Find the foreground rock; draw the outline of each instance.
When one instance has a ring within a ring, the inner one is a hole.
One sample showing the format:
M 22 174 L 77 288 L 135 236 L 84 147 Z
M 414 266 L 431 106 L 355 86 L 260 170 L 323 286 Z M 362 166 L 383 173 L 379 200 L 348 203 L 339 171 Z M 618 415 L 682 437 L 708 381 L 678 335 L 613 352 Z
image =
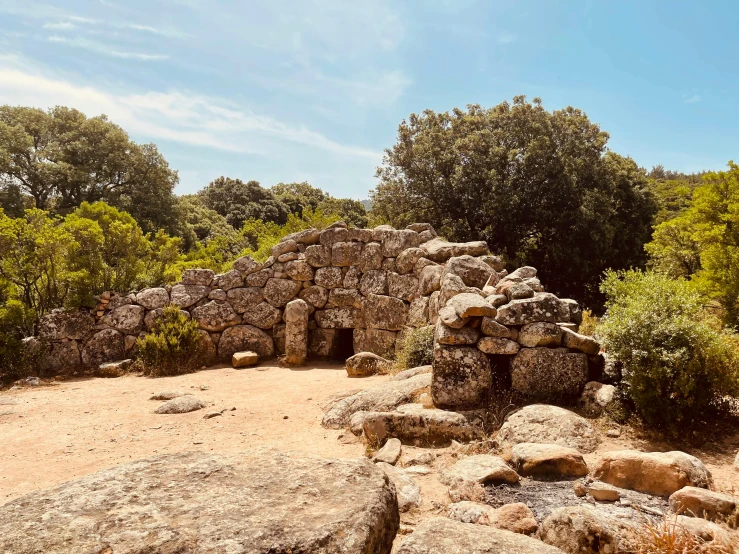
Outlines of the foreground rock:
M 712 477 L 710 472 L 698 458 L 679 451 L 659 453 L 647 453 L 630 450 L 603 453 L 593 470 L 594 478 L 618 487 L 637 491 L 658 496 L 668 496 L 686 486 L 708 488 L 712 487 Z
M 538 525 L 533 513 L 524 503 L 507 504 L 499 508 L 495 509 L 488 505 L 469 501 L 460 501 L 450 506 L 449 518 L 456 521 L 481 525 L 486 525 L 496 528 L 522 534 L 531 535 L 537 531 Z
M 404 412 L 366 412 L 362 418 L 362 428 L 365 435 L 370 442 L 376 444 L 381 444 L 390 437 L 397 438 L 404 444 L 425 447 L 440 447 L 447 446 L 454 440 L 460 442 L 467 442 L 484 438 L 484 433 L 481 427 L 471 424 L 463 414 L 435 409 L 418 409 Z
M 59 554 L 134 552 L 153 554 L 237 552 L 246 553 L 308 553 L 389 554 L 399 522 L 395 492 L 382 471 L 367 460 L 332 460 L 282 453 L 272 450 L 260 450 L 234 455 L 218 455 L 193 452 L 153 457 L 102 471 L 48 490 L 35 492 L 0 507 L 0 552 L 52 552 Z
M 395 487 L 397 499 L 398 508 L 400 512 L 405 512 L 414 507 L 419 507 L 421 504 L 421 489 L 410 476 L 404 470 L 384 462 L 377 462 L 377 466 L 386 474 Z
M 556 444 L 576 449 L 580 452 L 587 453 L 595 451 L 599 442 L 599 437 L 597 432 L 590 422 L 574 413 L 565 409 L 548 405 L 537 404 L 525 407 L 511 415 L 498 432 L 498 441 L 512 445 L 524 443 Z
M 739 499 L 732 496 L 691 486 L 687 486 L 671 494 L 669 501 L 670 508 L 673 512 L 687 516 L 701 518 L 713 521 L 726 521 L 739 515 Z
M 380 450 L 379 450 L 372 456 L 372 460 L 376 462 L 383 462 L 391 465 L 395 465 L 401 454 L 402 444 L 400 440 L 396 438 L 389 438 L 387 441 Z
M 191 395 L 185 395 L 176 397 L 164 403 L 155 410 L 155 413 L 160 414 L 178 414 L 192 412 L 203 408 L 206 406 L 204 402 L 197 398 Z
M 634 527 L 622 520 L 606 515 L 602 512 L 592 508 L 580 506 L 558 508 L 543 521 L 539 531 L 539 536 L 544 543 L 557 547 L 568 554 L 581 554 L 626 553 L 632 551 L 632 545 L 629 541 L 629 537 L 633 535 Z
M 171 399 L 187 395 L 188 393 L 184 391 L 176 390 L 167 390 L 165 391 L 161 391 L 153 394 L 149 399 L 152 400 L 171 400 Z
M 502 458 L 492 455 L 481 454 L 466 457 L 461 459 L 441 473 L 440 481 L 446 485 L 453 486 L 461 483 L 478 483 L 483 485 L 490 483 L 498 484 L 502 483 L 513 484 L 518 483 L 520 478 L 516 471 L 509 467 Z
M 392 365 L 391 361 L 371 352 L 359 352 L 346 360 L 346 368 L 348 376 L 353 377 L 364 377 L 386 372 Z
M 240 368 L 247 367 L 255 365 L 259 362 L 259 357 L 257 353 L 249 351 L 242 352 L 237 352 L 232 355 L 232 366 L 235 368 Z
M 396 554 L 440 554 L 444 553 L 477 554 L 563 554 L 560 549 L 547 545 L 536 539 L 520 534 L 485 526 L 459 522 L 444 518 L 433 518 L 421 522 L 410 536 L 404 540 Z
M 565 446 L 549 444 L 522 443 L 512 446 L 512 462 L 518 473 L 524 476 L 554 476 L 567 478 L 584 476 L 588 474 L 588 468 L 581 453 L 574 449 Z

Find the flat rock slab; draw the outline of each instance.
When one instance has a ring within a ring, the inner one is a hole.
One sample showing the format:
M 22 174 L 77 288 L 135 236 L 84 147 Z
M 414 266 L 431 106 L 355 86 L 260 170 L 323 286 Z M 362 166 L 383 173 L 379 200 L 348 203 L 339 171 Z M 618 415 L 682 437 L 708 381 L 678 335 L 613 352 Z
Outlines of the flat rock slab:
M 192 412 L 203 408 L 206 406 L 203 401 L 191 395 L 186 395 L 174 398 L 164 403 L 155 410 L 155 413 L 160 414 L 178 414 Z
M 242 554 L 295 553 L 348 554 L 389 554 L 399 523 L 396 494 L 382 470 L 368 460 L 330 460 L 264 449 L 227 456 L 193 452 L 158 456 L 108 469 L 48 490 L 34 492 L 0 507 L 0 552 L 29 553 L 52 552 L 57 554 L 145 552 L 149 554 L 196 554 L 233 552 Z
M 480 454 L 462 458 L 453 465 L 442 472 L 439 481 L 450 486 L 460 482 L 467 482 L 483 484 L 494 483 L 504 483 L 513 484 L 518 482 L 520 478 L 516 471 L 509 467 L 503 459 L 497 456 L 484 454 Z
M 189 394 L 188 392 L 177 390 L 167 390 L 165 391 L 161 391 L 153 394 L 149 399 L 152 400 L 169 400 Z
M 444 518 L 433 518 L 424 521 L 418 525 L 413 533 L 405 539 L 396 554 L 440 554 L 445 553 L 488 554 L 563 554 L 560 549 L 547 545 L 536 539 L 520 534 L 485 526 L 459 522 Z
M 463 414 L 437 409 L 421 409 L 407 412 L 366 412 L 362 418 L 362 428 L 367 439 L 372 442 L 381 444 L 390 437 L 397 438 L 403 444 L 425 447 L 448 446 L 454 440 L 461 442 L 468 442 L 474 440 L 481 440 L 485 435 L 481 426 L 477 426 L 470 422 Z
M 525 443 L 520 443 L 513 446 L 512 451 L 512 461 L 519 474 L 527 476 L 570 477 L 581 477 L 588 474 L 588 468 L 581 453 L 574 449 L 565 446 L 549 444 Z

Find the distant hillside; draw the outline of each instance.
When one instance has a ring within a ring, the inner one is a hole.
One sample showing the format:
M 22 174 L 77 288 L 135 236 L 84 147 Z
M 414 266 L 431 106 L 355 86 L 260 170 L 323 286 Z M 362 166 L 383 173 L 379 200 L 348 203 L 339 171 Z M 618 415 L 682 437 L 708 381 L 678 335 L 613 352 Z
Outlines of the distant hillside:
M 366 200 L 362 200 L 361 203 L 365 208 L 368 212 L 371 211 L 373 204 L 371 200 L 369 199 L 364 199 Z

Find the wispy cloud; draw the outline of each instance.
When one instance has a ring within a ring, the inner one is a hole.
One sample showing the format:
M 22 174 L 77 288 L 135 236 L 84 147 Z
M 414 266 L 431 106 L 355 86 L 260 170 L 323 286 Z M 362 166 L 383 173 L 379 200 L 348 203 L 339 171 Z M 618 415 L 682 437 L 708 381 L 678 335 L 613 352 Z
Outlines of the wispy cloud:
M 80 37 L 72 38 L 57 35 L 53 35 L 46 38 L 50 42 L 59 43 L 87 50 L 93 52 L 117 58 L 144 61 L 157 61 L 169 59 L 169 55 L 154 54 L 124 51 L 118 49 L 112 48 L 108 45 Z
M 43 29 L 54 30 L 64 31 L 67 30 L 73 30 L 77 28 L 73 23 L 67 22 L 58 22 L 56 23 L 47 23 L 43 25 Z
M 690 104 L 697 103 L 701 101 L 701 97 L 697 94 L 692 94 L 694 95 L 684 95 L 683 98 L 683 102 L 687 104 Z
M 497 35 L 497 42 L 500 44 L 509 44 L 515 42 L 517 38 L 515 34 L 507 32 L 502 32 Z

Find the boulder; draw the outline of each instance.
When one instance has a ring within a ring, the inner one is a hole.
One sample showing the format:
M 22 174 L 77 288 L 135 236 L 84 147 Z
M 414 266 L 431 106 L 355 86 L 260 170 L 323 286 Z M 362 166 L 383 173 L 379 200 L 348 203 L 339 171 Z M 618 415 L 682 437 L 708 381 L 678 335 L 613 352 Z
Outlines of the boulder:
M 183 273 L 181 281 L 182 285 L 189 285 L 210 286 L 215 276 L 215 272 L 209 269 L 186 269 Z
M 363 245 L 361 242 L 336 242 L 331 249 L 331 262 L 333 266 L 342 267 L 348 267 L 359 263 Z
M 711 473 L 698 458 L 679 451 L 647 453 L 633 450 L 607 452 L 601 455 L 593 469 L 593 477 L 620 488 L 628 489 L 658 496 L 668 496 L 686 486 L 705 488 L 711 488 L 713 483 Z
M 101 319 L 100 323 L 108 326 L 122 333 L 130 335 L 136 335 L 142 331 L 144 324 L 145 308 L 134 304 L 129 304 L 117 308 L 109 312 Z
M 82 364 L 88 368 L 97 369 L 100 364 L 107 362 L 115 361 L 124 358 L 125 348 L 124 337 L 122 333 L 113 329 L 104 329 L 94 334 L 87 342 L 82 350 L 81 355 Z
M 510 415 L 498 432 L 497 439 L 502 444 L 513 445 L 523 443 L 556 444 L 569 447 L 584 453 L 589 453 L 595 451 L 600 440 L 596 430 L 589 421 L 568 410 L 559 407 L 539 404 L 525 407 Z
M 296 260 L 286 263 L 285 270 L 285 274 L 292 279 L 296 281 L 312 281 L 314 274 L 314 270 L 305 260 Z
M 396 438 L 389 438 L 382 447 L 372 455 L 372 461 L 377 462 L 383 462 L 391 465 L 395 465 L 401 454 L 402 444 L 400 440 Z
M 124 359 L 116 361 L 104 363 L 99 365 L 96 375 L 102 377 L 120 377 L 133 366 L 133 359 Z
M 324 415 L 322 419 L 322 425 L 328 428 L 339 429 L 345 427 L 354 413 L 361 411 L 376 411 L 381 412 L 395 410 L 399 405 L 414 401 L 414 397 L 428 389 L 431 381 L 431 374 L 425 373 L 401 380 L 391 380 L 375 384 L 363 390 L 356 392 L 345 397 L 336 399 L 326 406 Z
M 424 222 L 420 223 L 414 223 L 410 224 L 405 228 L 419 233 L 424 231 L 428 231 L 432 232 L 436 234 L 435 230 L 431 224 Z
M 589 377 L 587 356 L 581 353 L 574 353 L 562 348 L 553 349 L 547 348 L 523 348 L 513 359 L 511 365 L 511 373 L 512 387 L 517 391 L 534 399 L 550 401 L 560 401 L 576 398 L 581 392 Z
M 404 380 L 414 376 L 426 373 L 432 373 L 432 365 L 425 365 L 407 369 L 399 372 L 392 377 L 392 380 Z
M 517 484 L 521 477 L 500 457 L 487 454 L 480 454 L 462 458 L 448 468 L 442 471 L 439 478 L 442 483 L 450 486 L 454 486 L 460 483 L 499 484 L 503 483 L 510 484 Z
M 456 295 L 446 302 L 446 308 L 450 307 L 454 309 L 458 317 L 463 319 L 473 317 L 483 317 L 481 316 L 495 317 L 497 312 L 495 308 L 486 302 L 484 298 L 478 294 L 472 293 L 461 293 Z
M 524 325 L 518 333 L 518 341 L 522 346 L 530 348 L 548 346 L 560 346 L 562 339 L 562 328 L 553 323 L 545 322 L 537 322 Z
M 314 284 L 330 289 L 333 288 L 341 288 L 343 285 L 343 275 L 340 267 L 323 267 L 316 270 L 314 276 Z
M 614 402 L 616 391 L 616 387 L 612 385 L 608 385 L 594 381 L 585 384 L 584 388 L 578 403 L 584 413 L 590 417 L 598 417 Z
M 448 553 L 471 554 L 564 554 L 559 549 L 545 544 L 534 538 L 521 534 L 484 525 L 458 522 L 447 518 L 431 518 L 424 520 L 415 528 L 414 532 L 405 539 L 397 550 L 397 554 L 443 554 Z
M 392 365 L 391 361 L 370 352 L 359 352 L 346 360 L 346 369 L 349 377 L 363 377 L 386 372 Z
M 562 343 L 565 347 L 582 352 L 589 355 L 597 355 L 600 350 L 600 345 L 593 337 L 582 335 L 562 326 Z
M 435 291 L 439 291 L 441 286 L 441 278 L 443 271 L 443 266 L 437 265 L 427 265 L 420 271 L 419 278 L 419 294 L 426 296 Z
M 465 255 L 478 256 L 489 254 L 489 250 L 487 244 L 483 241 L 477 241 L 465 243 L 451 243 L 439 238 L 435 238 L 420 245 L 425 254 L 425 257 L 435 262 L 440 263 L 446 262 L 450 258 L 454 256 L 461 256 Z
M 418 297 L 411 302 L 409 309 L 407 321 L 407 325 L 413 327 L 422 327 L 429 324 L 429 297 Z
M 194 285 L 180 284 L 172 287 L 170 294 L 170 300 L 172 304 L 181 308 L 188 308 L 208 297 L 211 290 L 210 287 L 202 285 Z
M 506 282 L 497 288 L 496 292 L 499 293 L 505 294 L 509 300 L 520 299 L 525 299 L 534 297 L 535 293 L 534 289 L 524 282 L 516 283 L 518 282 Z
M 595 481 L 586 485 L 586 490 L 594 500 L 604 502 L 614 502 L 620 500 L 620 493 L 616 488 L 606 483 Z
M 235 352 L 232 356 L 232 366 L 235 368 L 240 368 L 247 367 L 255 365 L 259 362 L 259 357 L 257 353 L 250 351 L 245 351 L 241 352 Z
M 294 252 L 298 252 L 298 247 L 297 242 L 291 239 L 284 240 L 272 247 L 271 251 L 271 255 L 275 258 L 287 253 Z
M 39 368 L 44 372 L 54 374 L 70 370 L 78 369 L 81 365 L 81 356 L 79 347 L 77 342 L 73 340 L 68 340 L 63 342 L 51 342 L 47 346 L 41 353 L 38 360 Z
M 545 543 L 556 547 L 568 554 L 600 554 L 611 553 L 615 554 L 633 552 L 633 544 L 629 539 L 636 529 L 636 525 L 625 520 L 610 516 L 601 511 L 585 506 L 572 506 L 555 509 L 542 523 L 539 530 L 539 537 Z
M 390 331 L 379 329 L 354 329 L 353 334 L 353 347 L 355 353 L 368 352 L 384 358 L 390 358 L 394 356 L 395 352 L 396 338 L 398 333 L 394 331 Z
M 364 319 L 364 313 L 362 309 L 347 307 L 343 308 L 334 308 L 316 311 L 314 317 L 318 327 L 326 329 L 347 329 L 360 328 L 365 326 Z
M 390 412 L 376 412 L 372 411 L 364 412 L 361 422 L 363 432 L 369 441 L 380 444 L 390 438 L 397 438 L 404 444 L 422 447 L 439 447 L 448 446 L 452 441 L 465 442 L 482 439 L 484 435 L 482 428 L 471 423 L 463 414 L 435 409 L 424 409 L 419 405 L 414 405 L 414 410 Z
M 443 306 L 438 312 L 438 316 L 437 321 L 452 329 L 462 329 L 469 321 L 469 319 L 460 317 L 452 306 Z
M 268 280 L 273 276 L 274 272 L 272 269 L 263 269 L 248 275 L 244 280 L 244 284 L 248 287 L 264 287 Z
M 245 311 L 242 315 L 244 322 L 259 328 L 267 330 L 271 328 L 282 321 L 282 311 L 265 301 L 261 302 Z
M 187 394 L 189 395 L 179 396 L 168 401 L 161 405 L 153 412 L 157 414 L 178 414 L 187 413 L 201 409 L 207 406 L 204 402 L 194 396 Z
M 477 348 L 481 351 L 487 354 L 506 355 L 514 355 L 518 353 L 520 349 L 520 345 L 516 342 L 507 338 L 491 337 L 483 337 L 477 344 Z
M 307 359 L 308 351 L 308 318 L 310 314 L 310 307 L 306 302 L 300 299 L 296 299 L 288 303 L 285 308 L 284 318 L 286 323 L 285 336 L 285 363 L 289 365 L 303 365 Z
M 161 391 L 152 395 L 148 400 L 170 400 L 178 397 L 187 395 L 188 393 L 184 391 L 178 390 L 164 390 L 166 391 Z
M 523 503 L 506 504 L 499 508 L 495 509 L 488 505 L 469 501 L 463 501 L 451 504 L 448 517 L 455 521 L 480 525 L 484 525 L 526 535 L 531 535 L 537 532 L 538 524 L 531 510 Z
M 371 229 L 349 228 L 348 231 L 348 241 L 356 241 L 364 243 L 370 242 L 373 238 L 373 234 Z
M 386 233 L 382 241 L 382 252 L 383 256 L 388 258 L 397 256 L 405 250 L 409 248 L 418 247 L 420 244 L 420 236 L 414 231 L 407 229 L 403 230 L 393 230 Z
M 555 444 L 520 443 L 513 446 L 512 451 L 512 462 L 518 473 L 524 476 L 541 476 L 570 478 L 588 475 L 588 468 L 581 453 L 573 448 Z
M 339 242 L 347 242 L 349 238 L 348 230 L 344 227 L 340 227 L 330 227 L 322 231 L 319 236 L 319 240 L 321 244 L 329 248 L 330 248 L 335 244 Z
M 397 496 L 397 504 L 399 512 L 406 512 L 412 508 L 421 506 L 421 489 L 410 476 L 402 469 L 381 461 L 375 464 L 385 473 L 390 481 L 394 485 Z
M 476 348 L 467 346 L 445 346 L 437 344 L 434 348 L 433 367 L 433 377 L 431 389 L 431 394 L 435 405 L 440 408 L 465 410 L 478 408 L 485 405 L 492 383 L 492 371 L 490 362 L 486 355 Z
M 358 290 L 362 273 L 356 266 L 353 266 L 348 268 L 344 276 L 343 283 L 343 289 L 349 289 Z
M 413 300 L 419 296 L 418 291 L 419 280 L 413 275 L 403 275 L 393 272 L 388 272 L 388 295 L 399 298 L 409 302 Z
M 222 361 L 227 361 L 231 360 L 234 353 L 248 350 L 256 352 L 262 358 L 269 358 L 274 356 L 274 344 L 272 338 L 261 330 L 251 325 L 237 325 L 224 330 L 218 342 L 218 355 Z
M 313 245 L 307 247 L 305 251 L 305 262 L 314 268 L 319 268 L 326 267 L 331 265 L 331 250 L 323 245 Z
M 409 248 L 400 253 L 396 258 L 396 269 L 399 274 L 407 274 L 413 272 L 416 264 L 424 255 L 423 249 L 418 248 Z
M 359 289 L 362 295 L 367 296 L 371 294 L 378 294 L 382 295 L 387 294 L 388 286 L 387 271 L 383 270 L 366 270 L 362 275 L 360 282 Z
M 700 518 L 678 515 L 675 519 L 675 528 L 679 531 L 693 535 L 699 538 L 705 545 L 705 550 L 712 554 L 735 554 L 739 549 L 739 534 L 735 531 L 730 530 L 725 526 Z
M 198 361 L 198 365 L 203 366 L 214 364 L 217 358 L 216 344 L 218 341 L 218 333 L 209 334 L 206 330 L 198 329 L 197 331 L 200 337 L 197 346 L 197 350 L 195 356 Z
M 314 285 L 303 289 L 299 292 L 298 297 L 314 307 L 319 309 L 324 307 L 328 300 L 329 294 L 329 290 L 321 286 Z
M 216 275 L 211 286 L 225 291 L 235 288 L 243 287 L 244 282 L 241 273 L 233 268 L 231 271 Z
M 549 322 L 553 323 L 570 321 L 569 308 L 561 303 L 559 299 L 554 295 L 549 293 L 538 293 L 532 298 L 513 300 L 499 308 L 496 318 L 496 321 L 504 325 L 524 325 L 537 322 Z
M 217 454 L 198 452 L 159 455 L 101 471 L 47 490 L 36 491 L 0 507 L 0 552 L 44 552 L 62 554 L 102 552 L 193 553 L 237 552 L 246 553 L 298 553 L 389 554 L 399 523 L 396 494 L 383 471 L 368 460 L 334 460 L 260 449 L 236 454 Z
M 243 257 L 239 258 L 233 262 L 233 266 L 235 270 L 239 271 L 243 276 L 247 276 L 251 274 L 261 270 L 264 264 L 255 261 L 252 257 L 248 256 Z
M 494 273 L 494 270 L 486 263 L 482 259 L 468 255 L 453 257 L 448 260 L 445 270 L 460 277 L 466 286 L 482 289 Z
M 434 339 L 438 343 L 444 345 L 471 345 L 476 344 L 480 334 L 477 329 L 470 327 L 463 327 L 459 329 L 450 328 L 441 321 L 436 323 Z
M 275 307 L 283 307 L 291 300 L 297 297 L 298 293 L 302 288 L 302 282 L 284 279 L 270 278 L 265 285 L 263 291 L 265 301 Z
M 293 240 L 300 245 L 300 244 L 307 245 L 312 245 L 316 244 L 319 240 L 320 236 L 320 231 L 314 228 L 310 228 L 286 236 L 283 240 L 287 240 L 289 239 Z
M 358 290 L 355 289 L 339 288 L 330 289 L 327 303 L 329 307 L 350 307 L 361 308 L 363 305 L 363 300 Z
M 381 243 L 371 242 L 365 245 L 361 254 L 358 266 L 361 271 L 365 272 L 371 270 L 378 270 L 382 268 L 383 259 Z
M 163 308 L 169 304 L 170 300 L 169 294 L 165 288 L 158 287 L 156 288 L 150 288 L 142 290 L 136 294 L 136 303 L 148 310 Z
M 263 289 L 259 287 L 248 287 L 246 288 L 237 288 L 227 291 L 227 300 L 236 313 L 240 313 L 240 314 L 252 309 L 255 306 L 264 300 Z
M 241 319 L 238 314 L 234 311 L 230 304 L 223 302 L 211 301 L 192 310 L 192 318 L 197 321 L 200 328 L 212 332 L 221 331 L 233 325 L 240 323 Z
M 500 338 L 504 338 L 516 341 L 518 337 L 518 330 L 515 328 L 509 328 L 497 322 L 492 317 L 484 317 L 482 320 L 480 329 L 483 335 Z
M 367 328 L 383 329 L 387 330 L 398 331 L 402 329 L 406 322 L 408 313 L 408 305 L 398 298 L 375 294 L 371 294 L 366 297 L 364 305 L 364 314 L 365 324 Z

